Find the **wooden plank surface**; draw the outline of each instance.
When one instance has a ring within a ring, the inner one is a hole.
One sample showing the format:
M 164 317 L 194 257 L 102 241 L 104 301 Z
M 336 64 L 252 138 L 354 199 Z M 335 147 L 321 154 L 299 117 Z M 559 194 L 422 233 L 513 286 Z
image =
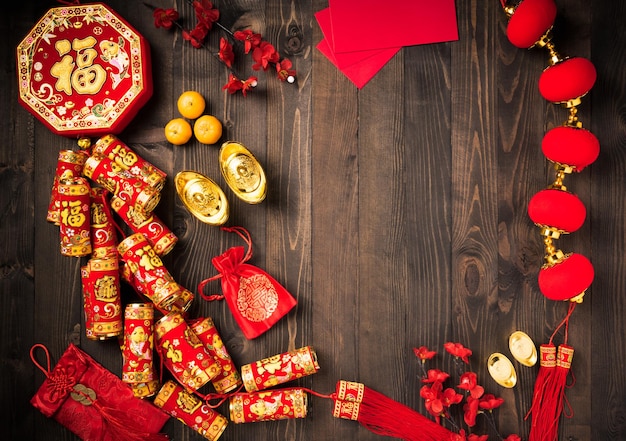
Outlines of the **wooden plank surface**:
M 298 301 L 297 307 L 267 333 L 254 340 L 245 339 L 224 302 L 208 302 L 197 295 L 188 316 L 212 316 L 237 366 L 309 344 L 317 351 L 321 372 L 294 383 L 325 395 L 331 393 L 340 379 L 360 382 L 426 415 L 420 388 L 420 368 L 411 348 L 424 345 L 439 352 L 437 367 L 452 369 L 441 345 L 455 340 L 472 349 L 471 366 L 488 392 L 506 399 L 495 415 L 500 434 L 528 437 L 530 423 L 526 419 L 537 369 L 517 364 L 518 386 L 504 390 L 488 376 L 485 361 L 492 351 L 508 354 L 507 337 L 516 329 L 524 330 L 539 344 L 546 343 L 567 310 L 567 304 L 546 300 L 537 289 L 537 273 L 544 257 L 541 238 L 526 214 L 528 200 L 555 176 L 539 149 L 545 131 L 565 121 L 567 110 L 543 101 L 535 84 L 547 62 L 545 50 L 518 50 L 506 40 L 506 17 L 496 0 L 456 1 L 459 41 L 404 48 L 360 91 L 315 48 L 323 36 L 313 14 L 329 5 L 325 0 L 216 1 L 223 25 L 232 30 L 254 28 L 292 60 L 299 76 L 295 84 L 279 83 L 272 72 L 256 72 L 260 85 L 245 98 L 222 91 L 228 72 L 208 50 L 192 48 L 178 30 L 156 29 L 150 9 L 139 2 L 112 0 L 107 3 L 147 38 L 152 54 L 154 95 L 119 138 L 169 175 L 156 213 L 180 240 L 163 262 L 180 284 L 195 292 L 199 282 L 216 274 L 210 260 L 242 240 L 194 218 L 177 197 L 172 177 L 181 170 L 195 170 L 212 178 L 224 189 L 232 208 L 228 224 L 246 227 L 253 238 L 253 263 L 278 279 Z M 29 350 L 34 343 L 46 344 L 54 362 L 72 341 L 117 375 L 121 374 L 121 355 L 116 341 L 91 341 L 85 337 L 79 268 L 83 261 L 59 255 L 58 228 L 45 221 L 58 151 L 75 147 L 75 141 L 54 135 L 17 103 L 14 48 L 53 2 L 12 3 L 11 17 L 0 24 L 4 38 L 0 122 L 5 139 L 0 150 L 2 269 L 0 278 L 1 308 L 0 419 L 9 439 L 45 441 L 78 439 L 28 403 L 45 377 L 30 361 Z M 624 191 L 626 173 L 624 112 L 626 79 L 623 75 L 626 7 L 618 1 L 555 0 L 559 10 L 553 37 L 559 53 L 591 58 L 598 72 L 597 84 L 579 108 L 580 119 L 601 141 L 599 161 L 565 182 L 588 207 L 584 228 L 558 241 L 564 250 L 583 253 L 595 264 L 596 280 L 572 317 L 568 341 L 576 349 L 573 367 L 576 383 L 567 393 L 574 417 L 561 420 L 561 440 L 621 440 L 626 438 L 626 380 L 622 371 L 624 322 Z M 237 140 L 248 146 L 263 165 L 268 178 L 268 198 L 254 206 L 237 199 L 219 174 L 218 148 L 194 142 L 175 148 L 164 139 L 163 126 L 177 114 L 176 97 L 188 88 L 200 91 L 207 100 L 207 111 L 224 122 L 224 140 Z M 306 419 L 237 425 L 230 424 L 221 440 L 314 441 L 383 439 L 354 422 L 332 418 L 332 400 L 310 395 Z M 150 0 L 154 7 L 177 7 L 187 28 L 194 25 L 192 5 L 183 0 Z M 204 438 L 173 418 L 163 428 L 173 440 L 199 440 Z M 252 74 L 250 57 L 240 58 L 235 67 L 246 76 Z M 215 28 L 207 44 L 216 51 L 221 33 Z M 477 430 L 498 437 L 479 415 Z M 218 281 L 209 283 L 206 293 L 220 293 Z M 125 301 L 136 299 L 136 294 L 124 288 Z

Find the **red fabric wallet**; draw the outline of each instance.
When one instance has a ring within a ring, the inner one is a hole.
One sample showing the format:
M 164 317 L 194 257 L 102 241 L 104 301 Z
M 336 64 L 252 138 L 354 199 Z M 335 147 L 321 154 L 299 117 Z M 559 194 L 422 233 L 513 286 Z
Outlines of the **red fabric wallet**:
M 44 345 L 36 344 L 31 349 L 31 359 L 45 373 L 47 378 L 31 400 L 31 404 L 46 416 L 51 417 L 85 441 L 137 441 L 141 440 L 158 441 L 168 440 L 168 436 L 159 433 L 169 416 L 149 402 L 136 398 L 131 389 L 116 376 L 101 365 L 74 344 L 70 344 L 53 370 L 50 370 L 50 356 Z M 34 360 L 34 350 L 41 347 L 47 355 L 47 370 Z

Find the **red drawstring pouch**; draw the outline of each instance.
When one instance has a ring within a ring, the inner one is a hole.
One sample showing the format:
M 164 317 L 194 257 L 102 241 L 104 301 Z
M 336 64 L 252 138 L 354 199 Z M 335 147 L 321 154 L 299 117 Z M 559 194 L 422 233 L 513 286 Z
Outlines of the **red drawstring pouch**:
M 85 441 L 164 441 L 169 439 L 166 434 L 159 433 L 169 416 L 149 402 L 136 398 L 131 389 L 116 376 L 101 365 L 74 344 L 70 344 L 53 370 L 50 370 L 50 358 L 47 348 L 39 343 L 30 348 L 31 358 L 37 367 L 43 371 L 47 378 L 31 400 L 31 404 L 47 417 L 51 417 Z M 38 348 L 44 349 L 47 360 L 47 369 L 43 368 L 35 359 L 34 351 Z
M 252 242 L 248 231 L 242 227 L 222 227 L 222 231 L 234 232 L 244 239 L 248 247 L 247 253 L 242 246 L 236 246 L 229 249 L 223 254 L 212 259 L 212 263 L 220 274 L 204 280 L 198 286 L 198 291 L 206 301 L 212 301 L 225 299 L 234 317 L 247 339 L 253 339 L 264 333 L 293 308 L 297 302 L 283 286 L 263 270 L 246 262 L 252 257 Z M 204 295 L 203 290 L 207 283 L 220 278 L 223 295 Z

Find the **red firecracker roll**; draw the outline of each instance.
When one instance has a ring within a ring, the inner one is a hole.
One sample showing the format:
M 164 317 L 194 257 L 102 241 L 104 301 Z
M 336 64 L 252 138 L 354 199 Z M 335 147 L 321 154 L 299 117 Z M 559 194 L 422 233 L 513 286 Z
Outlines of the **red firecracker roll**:
M 88 158 L 83 169 L 83 174 L 90 179 L 107 189 L 107 190 L 138 210 L 142 210 L 146 213 L 152 212 L 160 200 L 160 194 L 155 188 L 150 186 L 140 179 L 126 170 L 120 167 L 113 161 L 107 157 L 97 154 Z
M 153 213 L 146 214 L 143 210 L 136 210 L 133 206 L 128 204 L 117 196 L 112 196 L 110 205 L 113 209 L 131 229 L 135 233 L 142 233 L 152 246 L 155 252 L 160 256 L 168 254 L 174 247 L 178 240 L 175 234 Z
M 94 340 L 102 340 L 121 335 L 123 330 L 121 309 L 122 310 L 118 260 L 117 256 L 102 259 L 92 258 L 81 269 L 82 288 L 84 299 L 85 327 L 87 338 Z
M 553 0 L 523 0 L 515 9 L 513 14 L 510 18 L 507 28 L 507 36 L 510 42 L 517 47 L 525 49 L 533 47 L 552 27 L 556 17 L 557 9 Z
M 201 341 L 185 321 L 181 314 L 175 312 L 168 314 L 157 321 L 155 325 L 156 340 L 155 344 L 163 363 L 181 385 L 190 392 L 194 392 L 218 376 L 220 372 L 220 366 L 215 359 L 206 349 Z
M 149 303 L 134 303 L 126 305 L 124 317 L 124 340 L 121 348 L 123 361 L 122 372 L 122 381 L 129 385 L 136 397 L 143 398 L 153 396 L 157 391 L 159 384 L 154 369 L 153 357 L 154 343 L 154 312 L 153 305 Z
M 91 202 L 91 226 L 92 258 L 101 258 L 118 257 L 117 247 L 118 243 L 116 229 L 113 219 L 110 218 L 109 202 L 106 196 L 107 191 L 101 187 L 93 187 L 90 194 Z
M 184 390 L 181 386 L 171 381 L 167 381 L 163 386 L 155 398 L 154 404 L 168 414 L 174 417 L 197 432 L 209 441 L 216 441 L 226 429 L 228 423 L 227 419 L 204 403 L 200 399 Z
M 309 345 L 304 347 L 270 357 L 245 365 L 241 367 L 241 375 L 246 391 L 251 392 L 262 390 L 297 379 L 306 376 L 314 374 L 320 369 L 315 352 Z
M 241 227 L 222 227 L 222 231 L 235 232 L 246 241 L 248 248 L 247 253 L 242 246 L 232 247 L 221 255 L 213 258 L 212 262 L 219 274 L 201 282 L 198 287 L 198 292 L 208 301 L 225 299 L 235 319 L 242 330 L 246 338 L 251 339 L 258 337 L 269 329 L 295 306 L 297 302 L 285 288 L 267 273 L 259 268 L 246 262 L 252 258 L 252 242 L 248 231 Z M 221 278 L 223 295 L 204 295 L 203 290 L 207 283 Z
M 220 336 L 211 317 L 194 319 L 188 323 L 191 328 L 202 342 L 209 353 L 213 356 L 220 366 L 221 370 L 220 374 L 211 381 L 217 393 L 228 393 L 241 386 L 242 382 L 241 377 Z
M 118 246 L 119 253 L 125 264 L 124 269 L 125 279 L 135 286 L 137 291 L 145 296 L 154 304 L 156 308 L 165 313 L 172 311 L 186 311 L 193 299 L 193 294 L 179 285 L 165 267 L 162 261 L 145 236 L 141 233 L 135 233 L 122 240 Z M 128 274 L 132 274 L 131 278 Z
M 596 160 L 600 151 L 599 141 L 595 135 L 586 129 L 567 126 L 557 126 L 546 132 L 542 141 L 542 150 L 547 159 L 555 163 L 565 166 L 571 167 L 574 171 L 579 172 Z
M 68 177 L 59 181 L 58 188 L 59 213 L 60 247 L 61 254 L 65 256 L 80 257 L 89 255 L 92 251 L 90 232 L 90 221 L 91 217 L 90 210 L 91 201 L 90 196 L 90 186 L 86 179 L 79 177 Z
M 160 192 L 164 186 L 167 174 L 141 157 L 128 146 L 111 133 L 100 138 L 92 147 L 92 154 L 99 154 L 107 157 L 123 169 L 128 171 L 139 178 L 144 182 Z
M 288 388 L 248 393 L 236 393 L 229 397 L 230 418 L 233 423 L 246 423 L 287 419 L 304 418 L 307 414 L 307 395 L 303 388 Z
M 83 167 L 89 155 L 86 151 L 61 150 L 58 156 L 56 169 L 52 187 L 47 217 L 47 221 L 56 225 L 60 224 L 59 215 L 60 208 L 58 198 L 58 184 L 60 179 L 76 177 L 82 176 Z
M 579 99 L 588 93 L 595 83 L 597 75 L 594 65 L 588 59 L 580 57 L 571 57 L 563 60 L 545 69 L 541 75 L 539 81 L 539 89 L 542 96 L 547 100 L 554 103 L 565 103 Z

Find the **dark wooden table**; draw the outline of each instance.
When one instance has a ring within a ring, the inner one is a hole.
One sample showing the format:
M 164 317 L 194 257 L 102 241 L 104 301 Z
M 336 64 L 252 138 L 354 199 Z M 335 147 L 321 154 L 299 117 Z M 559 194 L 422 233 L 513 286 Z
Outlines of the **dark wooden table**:
M 419 364 L 411 348 L 425 345 L 440 352 L 432 367 L 451 368 L 441 346 L 448 341 L 459 342 L 472 349 L 471 366 L 488 392 L 506 399 L 495 415 L 501 433 L 528 437 L 529 423 L 525 418 L 538 368 L 517 364 L 518 384 L 513 390 L 499 387 L 486 372 L 486 359 L 493 351 L 508 354 L 508 336 L 517 329 L 527 332 L 537 344 L 546 343 L 568 308 L 566 303 L 546 300 L 538 290 L 537 275 L 544 255 L 541 237 L 525 211 L 532 195 L 552 182 L 553 172 L 539 148 L 545 131 L 566 119 L 566 109 L 548 103 L 538 94 L 537 81 L 548 60 L 545 50 L 516 50 L 505 37 L 506 18 L 497 0 L 457 1 L 459 41 L 403 48 L 360 92 L 314 47 L 323 38 L 313 14 L 327 6 L 327 1 L 217 1 L 223 25 L 233 30 L 252 26 L 294 62 L 298 78 L 295 85 L 281 83 L 261 72 L 259 86 L 245 98 L 222 91 L 228 72 L 207 50 L 193 49 L 176 30 L 155 29 L 150 10 L 139 1 L 112 0 L 107 2 L 149 40 L 153 59 L 154 95 L 119 137 L 142 156 L 169 174 L 156 214 L 178 235 L 179 243 L 163 262 L 179 283 L 194 291 L 199 281 L 214 274 L 211 258 L 242 242 L 236 236 L 199 221 L 186 210 L 176 195 L 172 177 L 182 169 L 196 170 L 216 180 L 226 192 L 232 207 L 228 224 L 247 227 L 253 239 L 253 263 L 274 276 L 299 300 L 296 308 L 268 332 L 255 340 L 244 339 L 225 303 L 209 303 L 197 297 L 188 314 L 213 317 L 236 364 L 240 365 L 309 344 L 317 351 L 321 372 L 294 383 L 324 393 L 332 392 L 338 379 L 358 381 L 423 413 Z M 84 260 L 59 255 L 59 229 L 45 220 L 58 150 L 76 148 L 75 140 L 54 135 L 16 102 L 15 46 L 54 1 L 13 2 L 0 25 L 2 39 L 0 186 L 1 237 L 0 408 L 4 440 L 71 440 L 75 436 L 31 407 L 28 402 L 45 378 L 28 357 L 33 343 L 46 344 L 54 362 L 72 341 L 114 373 L 121 373 L 121 355 L 116 341 L 91 341 L 85 337 L 79 269 Z M 569 343 L 576 349 L 572 370 L 577 383 L 566 392 L 574 417 L 562 420 L 560 440 L 626 440 L 625 320 L 624 199 L 626 164 L 625 3 L 617 1 L 557 0 L 558 15 L 553 38 L 561 54 L 590 57 L 598 71 L 598 82 L 579 108 L 580 119 L 601 141 L 601 155 L 591 167 L 567 179 L 568 188 L 578 194 L 589 212 L 583 228 L 558 242 L 564 250 L 585 254 L 594 264 L 597 278 L 570 320 Z M 176 97 L 187 88 L 200 91 L 208 101 L 207 111 L 224 122 L 224 139 L 242 141 L 259 159 L 268 175 L 268 198 L 260 205 L 245 204 L 229 192 L 218 170 L 218 148 L 196 143 L 176 148 L 165 140 L 162 127 L 176 115 Z M 228 426 L 223 440 L 380 440 L 356 423 L 331 417 L 331 401 L 311 396 L 306 419 Z M 175 440 L 203 439 L 172 418 L 164 429 Z M 194 12 L 186 1 L 151 0 L 155 7 L 177 7 L 184 23 Z M 220 31 L 211 32 L 209 46 L 217 48 Z M 480 415 L 478 429 L 490 430 Z

